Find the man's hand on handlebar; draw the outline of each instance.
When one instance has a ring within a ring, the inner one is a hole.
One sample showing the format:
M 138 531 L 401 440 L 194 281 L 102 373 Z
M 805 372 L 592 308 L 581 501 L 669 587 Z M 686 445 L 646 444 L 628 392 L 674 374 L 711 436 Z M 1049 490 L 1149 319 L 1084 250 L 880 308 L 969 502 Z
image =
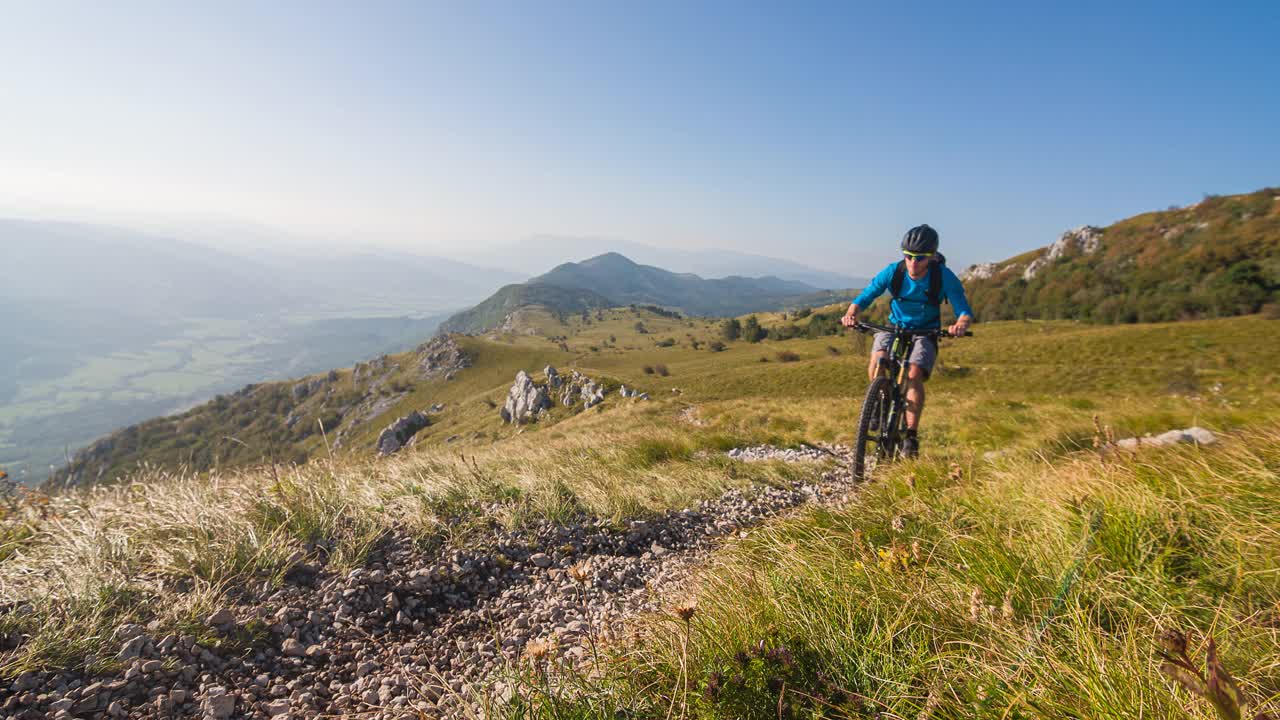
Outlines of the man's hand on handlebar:
M 851 305 L 849 309 L 841 319 L 842 325 L 846 327 L 853 327 L 857 322 L 857 309 L 856 305 Z
M 966 314 L 957 318 L 956 322 L 949 327 L 948 331 L 952 336 L 959 337 L 964 336 L 968 329 L 971 322 L 971 317 Z

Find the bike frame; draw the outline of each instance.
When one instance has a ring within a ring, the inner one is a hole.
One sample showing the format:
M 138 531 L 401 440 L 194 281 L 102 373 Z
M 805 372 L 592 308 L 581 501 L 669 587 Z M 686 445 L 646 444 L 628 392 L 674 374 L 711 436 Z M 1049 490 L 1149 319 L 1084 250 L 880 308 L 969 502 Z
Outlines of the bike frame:
M 886 332 L 892 335 L 886 355 L 879 359 L 876 376 L 869 390 L 859 418 L 878 417 L 878 426 L 872 432 L 868 420 L 860 419 L 855 451 L 854 473 L 859 479 L 866 470 L 867 444 L 874 443 L 876 459 L 890 461 L 897 457 L 906 427 L 906 388 L 909 360 L 915 342 L 924 339 L 934 339 L 951 336 L 947 330 L 911 330 L 899 326 L 889 327 L 860 322 L 853 327 L 860 332 Z M 873 386 L 887 380 L 884 393 L 875 405 L 868 405 L 876 391 Z
M 905 404 L 908 360 L 917 336 L 905 333 L 899 329 L 892 329 L 893 336 L 888 353 L 879 362 L 880 375 L 889 379 L 892 383 L 892 391 L 888 412 L 884 414 L 884 420 L 879 432 L 882 437 L 887 433 L 892 440 L 890 450 L 896 450 L 897 440 L 896 436 L 905 426 Z

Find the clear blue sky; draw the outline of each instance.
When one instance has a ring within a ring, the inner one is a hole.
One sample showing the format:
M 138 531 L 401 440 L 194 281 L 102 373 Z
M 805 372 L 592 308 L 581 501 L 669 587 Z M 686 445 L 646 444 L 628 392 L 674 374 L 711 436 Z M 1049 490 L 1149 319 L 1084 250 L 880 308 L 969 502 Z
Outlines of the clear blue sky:
M 542 234 L 609 236 L 658 245 L 737 248 L 855 272 L 887 260 L 905 227 L 927 220 L 942 232 L 944 249 L 961 262 L 996 259 L 1050 242 L 1065 228 L 1196 201 L 1205 193 L 1236 193 L 1280 183 L 1280 3 L 877 3 L 314 3 L 28 3 L 7 3 L 0 29 L 0 204 L 11 213 L 87 209 L 140 213 L 216 215 L 445 253 Z

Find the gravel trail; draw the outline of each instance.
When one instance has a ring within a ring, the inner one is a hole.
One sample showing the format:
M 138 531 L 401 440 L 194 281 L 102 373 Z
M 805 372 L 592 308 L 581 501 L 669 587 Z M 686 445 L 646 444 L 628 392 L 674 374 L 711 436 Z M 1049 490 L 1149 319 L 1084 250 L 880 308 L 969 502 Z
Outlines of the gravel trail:
M 339 575 L 299 557 L 284 586 L 265 595 L 246 589 L 236 602 L 205 620 L 218 633 L 255 637 L 250 650 L 232 655 L 199 646 L 192 635 L 155 637 L 147 627 L 124 625 L 113 636 L 127 669 L 119 675 L 88 677 L 78 673 L 25 673 L 0 690 L 0 715 L 22 719 L 103 717 L 160 718 L 298 718 L 331 717 L 400 718 L 471 717 L 477 713 L 473 697 L 502 697 L 506 691 L 499 677 L 533 642 L 563 663 L 585 657 L 596 638 L 609 642 L 627 617 L 671 603 L 689 573 L 723 539 L 805 505 L 842 503 L 855 488 L 848 471 L 848 447 L 781 449 L 764 446 L 730 451 L 737 459 L 805 462 L 834 457 L 839 463 L 815 483 L 727 492 L 692 508 L 616 524 L 589 517 L 570 524 L 544 523 L 512 532 L 492 523 L 463 549 L 423 549 L 404 536 L 390 536 L 372 552 L 365 567 Z

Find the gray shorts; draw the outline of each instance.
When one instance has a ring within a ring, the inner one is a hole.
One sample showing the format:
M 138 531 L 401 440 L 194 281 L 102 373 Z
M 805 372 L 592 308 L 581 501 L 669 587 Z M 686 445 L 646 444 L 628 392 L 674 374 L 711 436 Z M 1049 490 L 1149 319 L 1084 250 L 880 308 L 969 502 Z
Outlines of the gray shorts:
M 930 376 L 937 357 L 937 341 L 929 338 L 916 338 L 909 358 L 907 363 L 919 366 L 924 373 L 926 380 Z M 877 332 L 874 338 L 872 353 L 883 351 L 888 353 L 892 339 L 892 334 L 885 332 Z

